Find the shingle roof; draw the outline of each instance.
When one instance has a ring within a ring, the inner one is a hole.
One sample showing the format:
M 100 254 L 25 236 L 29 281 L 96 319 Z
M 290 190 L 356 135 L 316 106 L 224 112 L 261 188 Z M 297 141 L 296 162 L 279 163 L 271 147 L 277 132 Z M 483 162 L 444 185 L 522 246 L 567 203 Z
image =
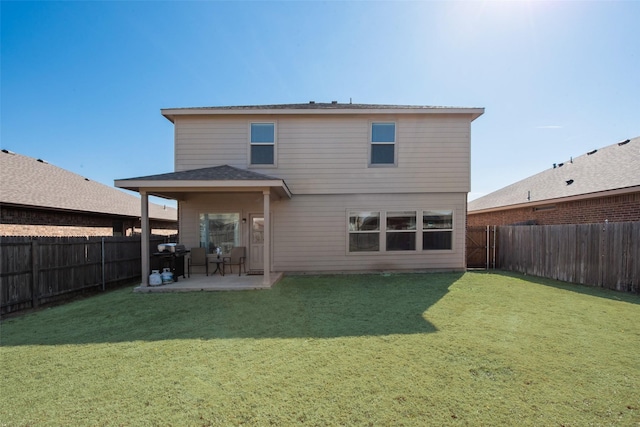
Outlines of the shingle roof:
M 230 180 L 240 180 L 244 181 L 251 180 L 278 180 L 280 179 L 251 171 L 237 168 L 227 165 L 211 167 L 154 175 L 118 180 L 119 181 L 133 181 L 137 180 L 144 181 L 162 181 L 167 180 L 188 181 L 219 180 L 223 181 Z
M 131 217 L 141 217 L 141 204 L 139 198 L 112 187 L 87 179 L 81 176 L 41 160 L 2 150 L 0 154 L 0 203 L 72 211 L 97 213 Z M 170 207 L 164 207 L 153 203 L 149 203 L 150 218 L 171 221 L 177 221 L 177 209 Z
M 145 190 L 148 194 L 171 198 L 179 198 L 182 193 L 192 191 L 196 189 L 211 191 L 228 191 L 232 189 L 236 190 L 240 188 L 248 189 L 252 188 L 257 191 L 256 188 L 266 186 L 271 187 L 279 196 L 290 198 L 292 194 L 283 179 L 262 174 L 245 169 L 241 169 L 227 165 L 217 166 L 134 178 L 115 180 L 115 186 L 135 191 Z
M 399 114 L 462 114 L 471 115 L 473 120 L 484 113 L 484 108 L 452 107 L 416 105 L 365 104 L 341 103 L 335 102 L 325 103 L 308 102 L 310 103 L 257 105 L 231 106 L 192 107 L 182 108 L 165 108 L 161 110 L 162 114 L 173 123 L 175 116 L 186 115 L 243 115 L 277 114 L 288 115 L 321 114 L 325 115 L 332 114 L 384 114 L 388 113 Z
M 429 106 L 419 105 L 404 105 L 382 104 L 363 104 L 341 103 L 334 102 L 328 103 L 308 102 L 310 103 L 282 104 L 258 105 L 230 106 L 192 107 L 182 108 L 169 108 L 172 110 L 196 110 L 200 109 L 215 110 L 280 110 L 298 109 L 309 110 L 330 109 L 339 110 L 346 109 L 355 110 L 390 109 L 410 109 L 414 110 L 437 109 L 462 108 L 462 107 Z
M 640 136 L 620 143 L 613 144 L 566 161 L 540 173 L 515 183 L 472 201 L 468 205 L 468 213 L 503 207 L 585 195 L 599 192 L 624 189 L 640 186 Z

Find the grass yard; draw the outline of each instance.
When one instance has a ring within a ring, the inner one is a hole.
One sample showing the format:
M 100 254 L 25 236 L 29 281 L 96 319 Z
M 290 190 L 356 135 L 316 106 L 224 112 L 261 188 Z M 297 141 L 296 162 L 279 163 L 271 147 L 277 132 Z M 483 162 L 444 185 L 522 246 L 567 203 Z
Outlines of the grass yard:
M 229 426 L 233 425 L 478 426 L 640 426 L 640 297 L 511 274 L 420 274 L 287 277 L 269 291 L 135 294 L 128 288 L 3 321 L 0 327 L 0 426 Z

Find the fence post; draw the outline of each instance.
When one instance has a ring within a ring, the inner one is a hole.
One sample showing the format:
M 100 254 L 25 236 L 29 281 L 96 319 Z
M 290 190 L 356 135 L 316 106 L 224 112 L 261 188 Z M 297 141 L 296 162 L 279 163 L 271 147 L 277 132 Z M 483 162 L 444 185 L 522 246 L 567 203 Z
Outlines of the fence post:
M 606 264 L 606 259 L 608 248 L 608 229 L 607 231 L 608 220 L 605 221 L 601 229 L 601 244 L 600 248 L 599 277 L 599 287 L 605 287 L 606 283 L 607 271 L 608 267 Z
M 496 233 L 497 233 L 496 229 L 496 225 L 494 225 L 493 228 L 493 246 L 492 251 L 493 249 L 492 260 L 492 267 L 495 271 L 496 267 Z
M 32 272 L 31 288 L 32 306 L 34 308 L 38 307 L 39 303 L 39 296 L 38 292 L 39 288 L 39 249 L 37 240 L 31 240 L 31 256 L 32 264 L 31 268 Z
M 101 242 L 101 263 L 102 283 L 102 291 L 105 291 L 105 239 L 106 238 L 102 237 Z
M 490 227 L 488 224 L 486 227 L 486 257 L 485 270 L 489 271 L 490 259 Z

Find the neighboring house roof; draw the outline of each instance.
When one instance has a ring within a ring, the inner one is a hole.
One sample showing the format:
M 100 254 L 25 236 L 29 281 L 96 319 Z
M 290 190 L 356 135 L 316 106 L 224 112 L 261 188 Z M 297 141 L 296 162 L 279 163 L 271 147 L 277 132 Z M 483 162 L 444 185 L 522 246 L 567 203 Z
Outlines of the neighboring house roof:
M 66 170 L 50 164 L 45 161 L 2 150 L 0 154 L 0 203 L 57 210 L 105 214 L 139 218 L 141 214 L 141 203 L 139 198 L 112 187 L 93 181 Z M 158 220 L 171 221 L 177 221 L 177 209 L 150 203 L 149 208 L 150 218 Z
M 272 188 L 281 196 L 291 198 L 291 193 L 285 182 L 280 178 L 270 176 L 226 165 L 218 166 L 133 178 L 116 180 L 115 185 L 120 188 L 124 188 L 134 191 L 147 191 L 158 196 L 178 198 L 179 196 L 176 192 L 191 190 L 196 191 L 202 188 L 212 190 L 224 191 L 267 187 Z
M 604 147 L 555 165 L 549 169 L 472 201 L 468 205 L 469 214 L 503 209 L 537 205 L 570 199 L 583 199 L 599 195 L 640 191 L 640 136 L 632 139 Z
M 175 115 L 193 115 L 214 114 L 218 115 L 233 114 L 388 114 L 392 113 L 397 114 L 467 114 L 472 115 L 472 121 L 484 113 L 484 108 L 449 107 L 433 106 L 401 105 L 359 104 L 333 102 L 329 103 L 317 103 L 312 101 L 304 104 L 284 104 L 264 105 L 230 106 L 196 107 L 162 109 L 162 114 L 173 123 Z

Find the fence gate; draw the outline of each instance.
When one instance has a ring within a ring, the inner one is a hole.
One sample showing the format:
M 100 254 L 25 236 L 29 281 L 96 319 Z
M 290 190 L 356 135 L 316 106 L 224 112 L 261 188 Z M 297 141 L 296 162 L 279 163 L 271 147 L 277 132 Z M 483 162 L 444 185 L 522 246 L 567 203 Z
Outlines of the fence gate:
M 478 227 L 467 227 L 466 234 L 466 252 L 467 268 L 482 268 L 487 269 L 496 267 L 497 251 L 496 226 L 480 226 Z

